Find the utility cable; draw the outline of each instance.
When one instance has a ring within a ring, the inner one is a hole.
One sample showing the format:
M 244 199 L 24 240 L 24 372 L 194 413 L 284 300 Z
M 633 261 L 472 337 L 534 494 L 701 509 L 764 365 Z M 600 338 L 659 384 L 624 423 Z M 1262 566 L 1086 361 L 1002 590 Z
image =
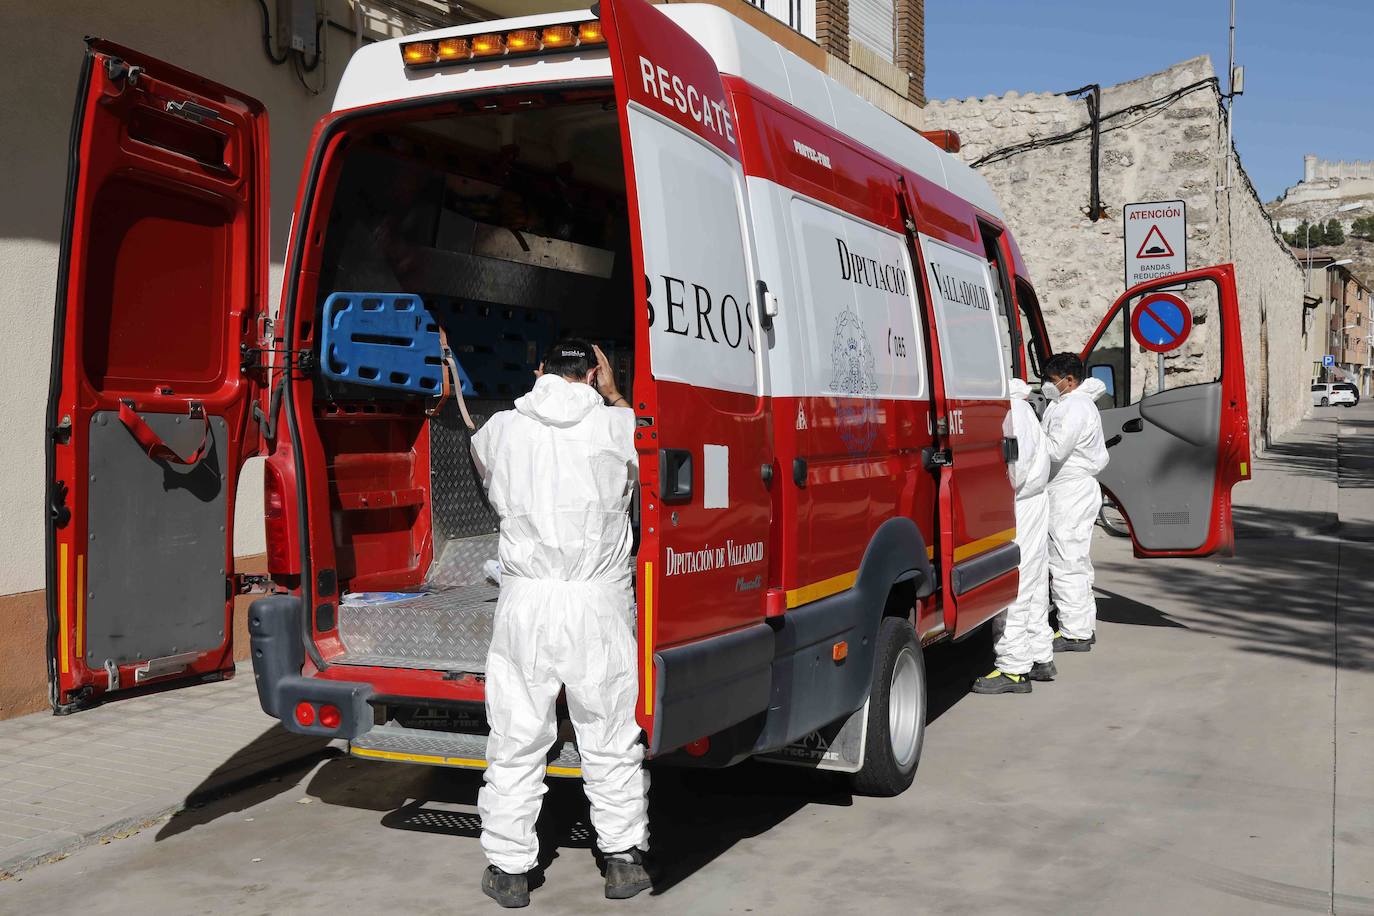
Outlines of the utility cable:
M 1100 115 L 1096 120 L 1102 133 L 1133 126 L 1159 113 L 1182 97 L 1210 86 L 1215 87 L 1219 85 L 1217 77 L 1210 77 L 1172 91 L 1164 96 Z M 971 163 L 974 168 L 987 164 L 1007 159 L 1018 154 L 1071 142 L 1094 128 L 1094 123 L 1092 119 L 1087 123 L 1064 133 L 1022 142 L 990 152 Z M 1126 123 L 1107 126 L 1105 122 L 1121 117 L 1141 113 L 1142 117 Z M 1063 95 L 1075 93 L 1057 93 Z
M 280 65 L 285 63 L 290 55 L 289 51 L 281 56 L 277 56 L 273 48 L 271 33 L 270 15 L 265 0 L 257 0 L 262 20 L 262 41 L 265 54 L 274 65 Z

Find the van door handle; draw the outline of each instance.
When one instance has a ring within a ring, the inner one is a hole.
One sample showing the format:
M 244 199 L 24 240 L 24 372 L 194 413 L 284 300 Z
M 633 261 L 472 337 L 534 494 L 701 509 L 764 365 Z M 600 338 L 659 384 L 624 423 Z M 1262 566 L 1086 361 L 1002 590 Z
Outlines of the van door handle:
M 693 467 L 692 454 L 689 450 L 662 448 L 659 455 L 660 498 L 665 501 L 685 501 L 691 498 L 693 490 Z
M 1134 418 L 1123 423 L 1121 428 L 1123 432 L 1132 433 L 1137 433 L 1143 431 L 1143 419 L 1139 418 Z

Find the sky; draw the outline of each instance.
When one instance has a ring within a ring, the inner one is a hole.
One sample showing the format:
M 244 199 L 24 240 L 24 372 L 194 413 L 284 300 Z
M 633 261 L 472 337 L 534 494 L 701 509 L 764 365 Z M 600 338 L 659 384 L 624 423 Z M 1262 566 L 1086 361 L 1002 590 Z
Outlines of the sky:
M 1143 76 L 1200 54 L 1209 54 L 1225 91 L 1229 0 L 925 0 L 926 94 L 931 99 L 1067 90 L 1091 83 L 1107 86 Z M 1234 101 L 1234 135 L 1242 162 L 1264 201 L 1271 201 L 1301 179 L 1304 153 L 1330 160 L 1374 160 L 1374 0 L 1237 0 L 1236 62 L 1245 66 L 1245 93 Z

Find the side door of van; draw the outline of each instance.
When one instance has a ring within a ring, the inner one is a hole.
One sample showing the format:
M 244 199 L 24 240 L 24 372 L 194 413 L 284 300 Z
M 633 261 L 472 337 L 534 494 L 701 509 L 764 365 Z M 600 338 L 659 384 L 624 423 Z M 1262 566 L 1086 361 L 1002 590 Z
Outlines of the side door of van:
M 1008 370 L 997 313 L 999 295 L 994 289 L 988 249 L 970 209 L 967 223 L 960 214 L 937 210 L 940 201 L 953 204 L 952 196 L 932 187 L 904 182 L 899 200 L 907 218 L 912 243 L 921 261 L 932 380 L 934 445 L 925 452 L 925 463 L 937 483 L 938 535 L 933 551 L 939 563 L 945 631 L 958 638 L 1007 607 L 1016 597 L 1020 551 L 1015 542 L 1014 496 L 1007 470 L 1009 436 Z M 911 192 L 933 198 L 929 204 Z
M 1082 352 L 1086 373 L 1106 384 L 1107 394 L 1099 399 L 1110 464 L 1097 478 L 1128 520 L 1137 557 L 1201 556 L 1231 552 L 1235 546 L 1230 494 L 1234 484 L 1250 477 L 1250 447 L 1241 325 L 1232 264 L 1193 270 L 1136 286 L 1117 299 Z M 1152 353 L 1133 336 L 1132 322 L 1144 308 L 1147 332 L 1163 336 L 1165 325 L 1181 344 L 1165 353 Z M 1188 316 L 1176 305 L 1164 306 L 1157 297 L 1162 293 L 1181 302 Z
M 134 51 L 93 39 L 87 49 L 73 125 L 56 306 L 52 371 L 47 416 L 47 588 L 51 693 L 55 711 L 70 712 L 98 698 L 140 687 L 221 679 L 233 673 L 234 506 L 240 468 L 261 446 L 251 410 L 260 391 L 258 372 L 240 357 L 258 347 L 259 321 L 267 302 L 268 133 L 265 108 L 254 99 Z
M 634 264 L 641 301 L 636 320 L 637 366 L 633 393 L 641 471 L 641 542 L 637 575 L 641 690 L 636 712 L 654 753 L 665 752 L 743 721 L 768 707 L 774 636 L 763 620 L 768 578 L 772 464 L 770 419 L 762 394 L 763 368 L 755 267 L 734 113 L 718 70 L 707 52 L 686 32 L 642 0 L 602 0 L 600 14 L 610 51 L 625 154 Z

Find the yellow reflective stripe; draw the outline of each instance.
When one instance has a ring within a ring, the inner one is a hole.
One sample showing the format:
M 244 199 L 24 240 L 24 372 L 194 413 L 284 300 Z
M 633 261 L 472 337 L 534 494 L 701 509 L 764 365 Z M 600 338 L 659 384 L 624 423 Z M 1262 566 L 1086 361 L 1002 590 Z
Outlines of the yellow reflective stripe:
M 1240 474 L 1245 477 L 1248 473 L 1248 462 L 1240 462 Z
M 79 659 L 84 658 L 84 556 L 79 554 L 76 559 L 76 610 L 75 621 L 76 657 Z
M 852 587 L 857 579 L 857 570 L 787 591 L 785 596 L 787 608 L 791 608 L 818 600 Z
M 68 612 L 69 600 L 67 574 L 68 566 L 68 544 L 60 544 L 59 551 L 58 601 L 59 607 L 59 643 L 57 651 L 61 674 L 69 674 L 69 625 Z
M 955 548 L 953 558 L 956 563 L 971 556 L 980 554 L 1014 540 L 1016 533 L 1015 527 L 966 543 Z
M 645 589 L 643 644 L 642 648 L 645 691 L 644 710 L 646 716 L 653 716 L 654 690 L 653 642 L 653 615 L 654 611 L 653 598 L 653 562 L 646 562 L 644 575 Z
M 353 756 L 393 761 L 458 767 L 474 769 L 487 769 L 488 761 L 475 758 L 447 757 L 439 755 L 425 755 L 350 746 L 350 752 Z M 548 765 L 545 770 L 552 775 L 580 777 L 582 773 L 580 767 L 571 767 Z

